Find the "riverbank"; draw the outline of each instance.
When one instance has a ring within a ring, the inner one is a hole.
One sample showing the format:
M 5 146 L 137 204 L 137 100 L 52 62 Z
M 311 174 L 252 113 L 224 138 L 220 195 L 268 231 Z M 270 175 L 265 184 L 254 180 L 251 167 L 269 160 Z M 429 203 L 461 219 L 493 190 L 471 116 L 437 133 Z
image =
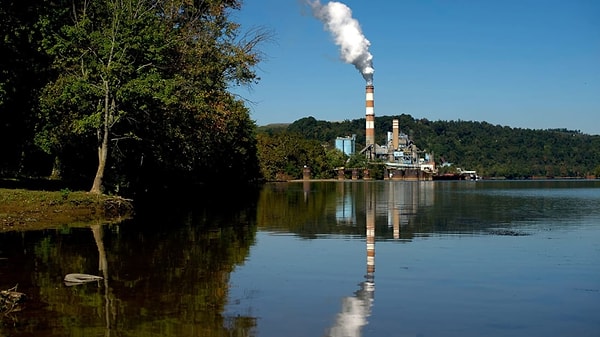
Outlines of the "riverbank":
M 122 198 L 117 196 L 99 195 L 81 191 L 72 191 L 65 189 L 58 191 L 44 191 L 21 189 L 0 188 L 0 232 L 34 230 L 68 227 L 81 227 L 99 223 L 116 223 L 131 217 L 133 213 L 133 205 L 131 200 Z

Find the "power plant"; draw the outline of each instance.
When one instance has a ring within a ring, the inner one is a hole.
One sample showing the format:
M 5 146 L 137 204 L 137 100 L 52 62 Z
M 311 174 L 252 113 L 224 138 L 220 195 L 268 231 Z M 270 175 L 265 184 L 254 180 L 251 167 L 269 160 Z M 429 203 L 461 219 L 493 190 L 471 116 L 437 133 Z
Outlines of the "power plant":
M 374 87 L 371 82 L 366 85 L 366 111 L 365 148 L 360 152 L 365 155 L 368 160 L 376 160 L 383 163 L 384 167 L 384 179 L 409 180 L 433 180 L 433 175 L 437 173 L 433 159 L 433 155 L 420 150 L 406 134 L 400 132 L 399 120 L 395 118 L 392 122 L 392 131 L 387 133 L 387 140 L 386 144 L 380 145 L 375 143 Z
M 403 180 L 433 180 L 433 176 L 437 173 L 435 166 L 433 155 L 419 149 L 414 142 L 410 139 L 408 135 L 400 131 L 399 120 L 395 118 L 392 122 L 392 131 L 387 131 L 387 139 L 385 144 L 377 144 L 375 139 L 374 87 L 372 82 L 368 82 L 365 89 L 365 146 L 360 152 L 370 162 L 384 165 L 384 179 Z M 350 137 L 338 137 L 336 140 L 336 148 L 348 155 L 354 154 L 356 135 Z M 368 170 L 364 168 L 352 169 L 352 178 L 357 180 L 360 170 L 364 174 L 363 178 L 367 179 L 369 176 Z M 338 179 L 344 179 L 344 171 L 338 172 Z

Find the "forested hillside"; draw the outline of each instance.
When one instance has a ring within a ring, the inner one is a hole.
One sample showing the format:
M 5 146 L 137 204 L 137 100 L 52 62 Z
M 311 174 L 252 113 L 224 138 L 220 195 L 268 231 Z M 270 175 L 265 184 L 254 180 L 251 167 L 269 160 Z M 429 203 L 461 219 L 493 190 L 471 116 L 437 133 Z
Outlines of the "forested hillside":
M 578 131 L 562 129 L 544 130 L 535 130 L 496 125 L 484 122 L 462 121 L 430 121 L 426 119 L 415 119 L 409 115 L 404 114 L 397 116 L 384 116 L 376 117 L 375 124 L 376 140 L 377 144 L 385 144 L 387 132 L 392 130 L 392 119 L 399 119 L 400 131 L 405 133 L 422 149 L 433 153 L 437 163 L 447 162 L 452 163 L 454 167 L 477 170 L 480 175 L 491 177 L 520 178 L 528 178 L 536 176 L 551 177 L 583 177 L 591 175 L 600 176 L 600 136 L 583 134 Z M 335 137 L 357 134 L 357 149 L 362 148 L 365 141 L 365 119 L 348 120 L 340 122 L 319 121 L 312 117 L 306 117 L 287 125 L 267 126 L 260 127 L 259 131 L 266 133 L 288 132 L 298 134 L 307 139 L 313 139 L 334 146 Z

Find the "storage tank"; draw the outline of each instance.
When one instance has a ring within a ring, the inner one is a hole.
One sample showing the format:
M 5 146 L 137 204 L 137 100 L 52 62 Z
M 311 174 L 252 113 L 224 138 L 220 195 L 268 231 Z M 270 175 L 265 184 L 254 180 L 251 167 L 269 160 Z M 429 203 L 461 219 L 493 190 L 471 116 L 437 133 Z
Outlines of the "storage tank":
M 349 156 L 353 155 L 355 152 L 355 145 L 356 135 L 352 135 L 351 137 L 337 137 L 335 143 L 336 150 L 337 149 L 341 151 L 345 154 Z

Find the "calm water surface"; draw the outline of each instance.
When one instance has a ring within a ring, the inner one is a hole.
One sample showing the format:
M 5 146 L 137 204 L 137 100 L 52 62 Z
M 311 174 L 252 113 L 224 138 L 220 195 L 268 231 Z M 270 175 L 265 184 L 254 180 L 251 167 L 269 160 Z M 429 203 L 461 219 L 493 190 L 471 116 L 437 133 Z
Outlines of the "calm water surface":
M 600 336 L 600 181 L 517 181 L 440 182 L 348 181 L 269 184 L 255 193 L 231 192 L 225 197 L 200 196 L 195 200 L 142 214 L 133 221 L 111 226 L 99 224 L 88 228 L 0 234 L 0 290 L 16 286 L 29 297 L 21 311 L 6 315 L 0 319 L 0 336 L 432 336 Z M 100 282 L 70 287 L 63 284 L 64 274 L 76 272 L 104 276 Z

